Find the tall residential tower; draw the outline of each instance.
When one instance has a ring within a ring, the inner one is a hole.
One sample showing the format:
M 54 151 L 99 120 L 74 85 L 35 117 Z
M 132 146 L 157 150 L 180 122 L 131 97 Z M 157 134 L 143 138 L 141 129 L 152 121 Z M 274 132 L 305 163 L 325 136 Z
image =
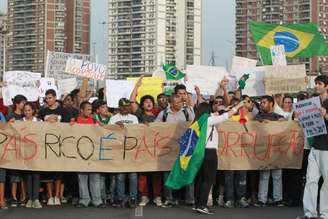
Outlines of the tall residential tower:
M 8 38 L 7 61 L 6 70 L 24 70 L 43 73 L 47 50 L 63 52 L 89 53 L 89 36 L 90 4 L 89 0 L 8 0 Z
M 108 22 L 109 34 L 108 67 L 110 76 L 114 78 L 122 78 L 128 76 L 136 76 L 142 74 L 150 74 L 162 64 L 171 63 L 175 64 L 180 68 L 184 68 L 188 64 L 201 64 L 201 37 L 202 33 L 201 24 L 201 13 L 202 7 L 201 0 L 109 0 L 109 17 Z
M 249 30 L 249 21 L 256 21 L 272 23 L 282 23 L 286 24 L 291 23 L 307 23 L 311 22 L 317 24 L 321 33 L 328 43 L 328 0 L 236 0 L 236 55 L 239 56 L 246 57 L 254 59 L 258 59 L 258 57 L 253 39 Z M 328 72 L 328 57 L 314 57 L 316 58 L 304 59 L 291 59 L 287 61 L 292 64 L 305 63 L 309 74 L 316 74 L 320 71 L 327 74 Z

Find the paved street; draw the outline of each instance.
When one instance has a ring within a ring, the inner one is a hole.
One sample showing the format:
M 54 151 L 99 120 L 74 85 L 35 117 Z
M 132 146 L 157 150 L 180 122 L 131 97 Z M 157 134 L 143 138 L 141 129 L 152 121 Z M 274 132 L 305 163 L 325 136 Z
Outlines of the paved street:
M 40 210 L 20 208 L 12 209 L 12 208 L 6 211 L 0 211 L 0 218 L 3 219 L 50 219 L 54 218 L 95 219 L 101 218 L 120 219 L 185 219 L 183 218 L 190 219 L 196 218 L 217 219 L 294 219 L 302 214 L 302 208 L 276 208 L 272 207 L 264 208 L 254 208 L 244 209 L 236 208 L 232 209 L 214 208 L 215 215 L 202 215 L 192 212 L 189 207 L 183 206 L 175 208 L 170 208 L 166 209 L 162 208 L 158 208 L 151 206 L 143 208 L 143 216 L 136 217 L 134 213 L 140 214 L 141 212 L 134 209 L 115 209 L 111 207 L 104 209 L 89 208 L 83 209 L 77 209 L 71 206 L 67 206 L 63 207 L 46 207 Z

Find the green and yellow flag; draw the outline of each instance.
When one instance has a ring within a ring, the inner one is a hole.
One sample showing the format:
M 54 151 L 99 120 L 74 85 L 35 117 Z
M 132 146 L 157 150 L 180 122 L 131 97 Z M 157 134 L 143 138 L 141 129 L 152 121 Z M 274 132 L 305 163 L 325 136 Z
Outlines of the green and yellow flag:
M 166 79 L 169 80 L 179 80 L 185 77 L 185 74 L 181 71 L 178 69 L 177 68 L 175 65 L 171 64 L 167 64 L 162 66 L 163 70 L 166 74 Z
M 272 59 L 270 49 L 272 46 L 279 45 L 283 45 L 285 49 L 286 57 L 293 58 L 293 57 L 304 58 L 308 58 L 316 56 L 323 56 L 328 55 L 328 45 L 318 31 L 317 26 L 311 23 L 303 24 L 282 24 L 284 25 L 266 23 L 254 22 L 250 22 L 250 30 L 253 36 L 257 49 L 260 54 L 262 61 L 264 65 L 272 65 Z
M 179 154 L 175 163 L 172 169 L 168 178 L 164 185 L 173 189 L 179 189 L 184 186 L 191 184 L 196 176 L 202 164 L 205 154 L 206 135 L 207 129 L 207 123 L 208 115 L 209 114 L 205 113 L 187 129 L 180 139 L 179 144 Z

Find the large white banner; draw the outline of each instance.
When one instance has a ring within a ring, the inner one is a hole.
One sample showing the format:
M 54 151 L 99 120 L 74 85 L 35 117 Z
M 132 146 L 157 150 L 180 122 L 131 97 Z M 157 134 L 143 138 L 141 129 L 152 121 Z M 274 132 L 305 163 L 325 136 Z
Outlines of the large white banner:
M 134 88 L 135 84 L 135 82 L 131 80 L 130 81 L 126 80 L 106 80 L 106 96 L 108 108 L 109 107 L 117 108 L 118 106 L 118 102 L 120 98 L 125 98 L 129 99 L 132 92 Z
M 228 72 L 227 71 L 224 67 L 216 66 L 194 65 L 187 65 L 187 67 L 185 71 L 188 79 L 186 83 L 187 90 L 190 92 L 195 93 L 194 88 L 197 85 L 200 89 L 202 94 L 207 95 L 213 95 L 218 87 L 218 83 L 225 77 L 223 76 L 228 76 Z
M 58 52 L 48 51 L 47 58 L 47 60 L 45 68 L 45 77 L 49 77 L 54 78 L 57 80 L 70 78 L 73 77 L 69 74 L 65 73 L 66 63 L 69 58 L 79 59 L 83 60 L 90 61 L 90 55 L 80 54 L 66 53 Z
M 41 73 L 35 73 L 24 71 L 9 71 L 4 73 L 3 77 L 3 81 L 5 86 L 2 87 L 2 93 L 4 104 L 5 106 L 9 106 L 13 104 L 12 100 L 16 95 L 20 94 L 25 96 L 28 100 L 29 101 L 37 101 L 39 96 L 39 91 L 38 84 L 41 78 Z
M 78 59 L 69 58 L 66 63 L 66 65 L 65 72 L 82 77 L 86 78 L 90 78 L 96 80 L 104 80 L 106 76 L 107 72 L 107 66 L 105 65 L 100 64 Z

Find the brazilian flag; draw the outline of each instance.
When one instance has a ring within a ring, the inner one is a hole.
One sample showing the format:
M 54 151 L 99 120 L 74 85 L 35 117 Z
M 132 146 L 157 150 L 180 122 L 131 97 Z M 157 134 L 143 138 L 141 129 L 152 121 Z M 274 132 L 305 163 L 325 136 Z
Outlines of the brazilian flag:
M 167 64 L 162 66 L 163 70 L 166 74 L 166 79 L 169 80 L 179 80 L 183 78 L 184 78 L 185 74 L 178 69 L 177 69 L 175 65 L 171 64 Z
M 179 189 L 184 186 L 188 185 L 192 183 L 200 168 L 204 159 L 205 151 L 207 124 L 208 114 L 205 113 L 187 129 L 180 139 L 179 144 L 179 154 L 177 159 L 166 181 L 165 186 L 169 187 L 173 189 Z
M 261 56 L 262 61 L 264 65 L 271 65 L 272 61 L 270 49 L 272 46 L 279 45 L 283 45 L 285 49 L 286 57 L 293 58 L 295 57 L 300 58 L 308 58 L 316 56 L 323 56 L 328 55 L 328 44 L 326 44 L 324 39 L 319 33 L 316 25 L 311 23 L 301 24 L 282 24 L 284 25 L 266 23 L 254 22 L 250 22 L 250 30 L 253 36 L 257 49 Z

